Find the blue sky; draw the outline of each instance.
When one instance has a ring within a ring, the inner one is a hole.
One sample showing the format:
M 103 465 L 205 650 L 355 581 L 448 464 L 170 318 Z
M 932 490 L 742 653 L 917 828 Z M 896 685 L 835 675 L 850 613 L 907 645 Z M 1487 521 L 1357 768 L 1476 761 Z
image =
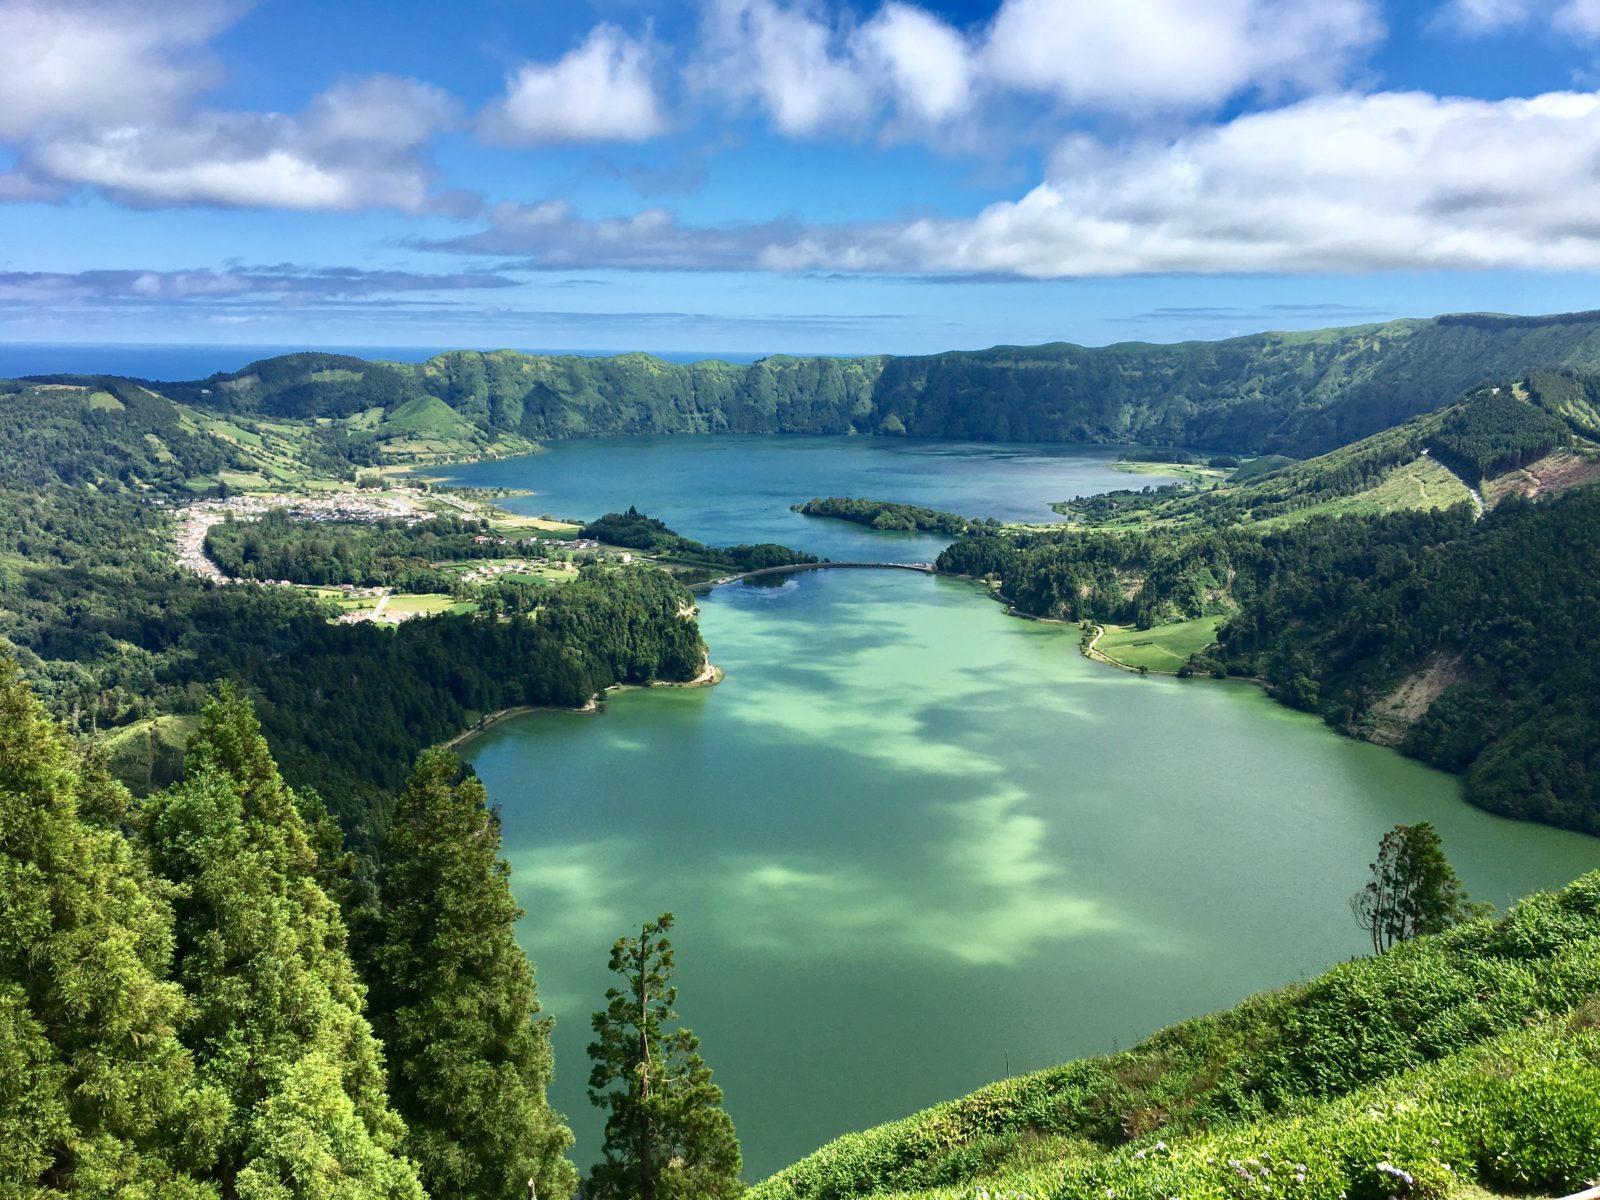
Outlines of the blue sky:
M 1003 342 L 1169 340 L 1467 310 L 1545 312 L 1600 306 L 1600 0 L 1019 0 L 841 5 L 814 0 L 590 0 L 586 3 L 248 0 L 0 0 L 0 340 L 833 352 L 920 352 Z

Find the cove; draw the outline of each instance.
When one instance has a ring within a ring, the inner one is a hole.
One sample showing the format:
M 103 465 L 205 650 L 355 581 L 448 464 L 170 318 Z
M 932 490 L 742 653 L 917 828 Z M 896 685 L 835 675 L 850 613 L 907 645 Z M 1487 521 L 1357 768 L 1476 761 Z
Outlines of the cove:
M 1162 1025 L 1315 972 L 1364 948 L 1346 907 L 1383 832 L 1398 821 L 1433 820 L 1471 893 L 1499 904 L 1600 866 L 1600 840 L 1492 817 L 1463 803 L 1456 780 L 1386 750 L 1340 738 L 1315 719 L 1280 707 L 1250 685 L 1134 677 L 1081 659 L 1075 630 L 1009 618 L 974 586 L 900 571 L 807 573 L 772 587 L 725 587 L 702 600 L 701 627 L 727 680 L 715 689 L 620 692 L 596 715 L 536 713 L 495 726 L 464 748 L 501 810 L 526 947 L 536 962 L 545 1009 L 557 1019 L 555 1101 L 574 1123 L 580 1167 L 598 1155 L 600 1116 L 586 1099 L 588 1015 L 602 1003 L 609 942 L 664 909 L 678 913 L 680 1012 L 702 1040 L 744 1144 L 747 1177 L 758 1178 L 827 1140 L 1017 1072 L 1128 1045 Z M 726 541 L 784 522 L 787 502 L 841 489 L 963 508 L 931 483 L 926 492 L 780 485 L 723 510 L 717 493 L 625 476 L 616 465 L 585 503 L 548 488 L 530 506 L 588 513 L 627 502 L 661 506 L 676 487 L 684 510 L 721 511 Z M 530 479 L 561 462 L 562 452 L 463 471 L 474 483 L 514 466 Z M 687 534 L 714 538 L 719 530 L 663 510 Z M 1110 470 L 1081 459 L 1060 461 L 1057 470 Z M 655 501 L 630 486 L 662 486 Z

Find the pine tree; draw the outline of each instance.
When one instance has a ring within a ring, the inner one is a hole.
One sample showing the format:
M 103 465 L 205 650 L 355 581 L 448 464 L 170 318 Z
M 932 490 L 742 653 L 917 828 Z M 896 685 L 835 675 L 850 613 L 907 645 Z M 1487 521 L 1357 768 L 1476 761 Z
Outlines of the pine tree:
M 119 817 L 129 798 L 94 761 L 84 761 L 66 733 L 47 718 L 9 659 L 0 658 L 0 1196 L 117 1195 L 214 1196 L 193 1172 L 209 1158 L 226 1107 L 223 1097 L 198 1085 L 192 1061 L 174 1031 L 185 1010 L 181 990 L 165 979 L 172 945 L 172 915 L 127 840 L 110 822 Z
M 1471 902 L 1443 852 L 1441 839 L 1429 821 L 1414 825 L 1397 825 L 1381 839 L 1378 859 L 1370 865 L 1371 879 L 1351 900 L 1351 908 L 1359 923 L 1371 936 L 1374 953 L 1384 953 L 1395 944 L 1416 936 L 1439 933 L 1458 923 L 1485 914 L 1489 906 Z
M 698 1040 L 687 1028 L 668 1028 L 677 1021 L 673 950 L 667 935 L 674 921 L 670 912 L 643 927 L 638 938 L 622 937 L 613 946 L 609 966 L 626 984 L 606 991 L 607 1007 L 593 1014 L 593 1026 L 598 1039 L 588 1050 L 593 1065 L 589 1083 L 591 1102 L 608 1110 L 602 1162 L 592 1167 L 585 1191 L 587 1200 L 731 1200 L 744 1192 L 738 1177 L 742 1164 L 733 1124 L 722 1108 L 722 1095 L 698 1050 Z
M 146 801 L 141 818 L 152 863 L 176 888 L 177 975 L 192 1005 L 181 1032 L 203 1079 L 226 1095 L 231 1108 L 212 1170 L 225 1189 L 243 1200 L 418 1200 L 423 1194 L 411 1165 L 399 1152 L 404 1126 L 388 1105 L 380 1048 L 362 1012 L 363 994 L 346 950 L 346 931 L 337 907 L 316 882 L 317 863 L 294 795 L 282 782 L 249 704 L 226 692 L 208 706 L 188 753 L 183 783 Z
M 511 896 L 508 865 L 500 855 L 500 830 L 479 779 L 460 779 L 463 767 L 454 755 L 436 749 L 421 755 L 388 829 L 380 878 L 381 921 L 371 966 L 373 1022 L 390 1053 L 392 1100 L 408 1125 L 406 1145 L 433 1200 L 527 1200 L 532 1182 L 540 1198 L 567 1200 L 576 1185 L 576 1171 L 563 1155 L 573 1138 L 545 1098 L 553 1074 L 548 1022 L 539 1020 L 533 969 L 515 940 L 514 925 L 522 914 Z

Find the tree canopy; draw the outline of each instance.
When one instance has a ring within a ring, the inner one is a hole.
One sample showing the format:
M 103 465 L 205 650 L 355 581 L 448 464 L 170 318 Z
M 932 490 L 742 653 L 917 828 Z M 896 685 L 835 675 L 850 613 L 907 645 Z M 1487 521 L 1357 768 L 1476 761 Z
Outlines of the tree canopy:
M 591 1102 L 607 1111 L 602 1160 L 590 1170 L 585 1193 L 589 1200 L 730 1200 L 744 1192 L 738 1177 L 742 1161 L 732 1123 L 722 1108 L 722 1091 L 714 1084 L 693 1032 L 677 1024 L 674 950 L 667 936 L 675 922 L 670 912 L 642 926 L 639 935 L 619 938 L 611 952 L 608 968 L 623 981 L 606 992 L 607 1006 L 592 1017 L 596 1039 L 588 1049 L 593 1064 L 589 1082 Z
M 553 1070 L 548 1021 L 541 1020 L 531 966 L 515 941 L 515 922 L 524 915 L 511 897 L 508 865 L 500 855 L 500 825 L 476 776 L 464 776 L 461 762 L 445 750 L 430 750 L 421 755 L 397 807 L 386 837 L 380 882 L 381 932 L 370 962 L 373 1022 L 391 1057 L 391 1093 L 408 1130 L 404 1144 L 433 1200 L 525 1200 L 532 1181 L 540 1197 L 567 1197 L 576 1185 L 576 1173 L 564 1156 L 572 1134 L 545 1101 Z

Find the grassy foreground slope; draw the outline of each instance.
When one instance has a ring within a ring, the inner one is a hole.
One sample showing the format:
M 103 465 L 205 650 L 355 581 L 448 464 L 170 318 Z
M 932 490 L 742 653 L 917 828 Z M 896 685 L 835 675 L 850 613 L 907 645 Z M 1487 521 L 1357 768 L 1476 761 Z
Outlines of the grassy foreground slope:
M 714 361 L 678 365 L 637 353 L 608 359 L 456 350 L 420 364 L 374 362 L 332 354 L 296 354 L 263 361 L 200 381 L 151 385 L 165 396 L 201 408 L 267 417 L 349 421 L 414 417 L 420 397 L 436 397 L 486 439 L 658 433 L 863 433 L 985 440 L 1140 443 L 1287 452 L 1300 458 L 1334 448 L 1443 405 L 1472 385 L 1537 369 L 1600 370 L 1600 313 L 1533 318 L 1463 315 L 1303 333 L 1266 333 L 1222 341 L 1159 345 L 1132 342 L 1093 349 L 1064 343 L 912 357 L 810 358 L 775 356 L 746 366 Z
M 1136 1048 L 1010 1079 L 890 1124 L 840 1138 L 754 1188 L 750 1200 L 842 1200 L 903 1195 L 1049 1197 L 1308 1197 L 1448 1196 L 1475 1182 L 1504 1190 L 1558 1192 L 1600 1175 L 1600 873 L 1589 874 L 1558 893 L 1529 897 L 1504 916 L 1402 944 L 1386 955 L 1350 961 L 1305 984 L 1251 997 L 1235 1008 L 1170 1027 Z M 1409 1193 L 1381 1162 L 1423 1183 Z

